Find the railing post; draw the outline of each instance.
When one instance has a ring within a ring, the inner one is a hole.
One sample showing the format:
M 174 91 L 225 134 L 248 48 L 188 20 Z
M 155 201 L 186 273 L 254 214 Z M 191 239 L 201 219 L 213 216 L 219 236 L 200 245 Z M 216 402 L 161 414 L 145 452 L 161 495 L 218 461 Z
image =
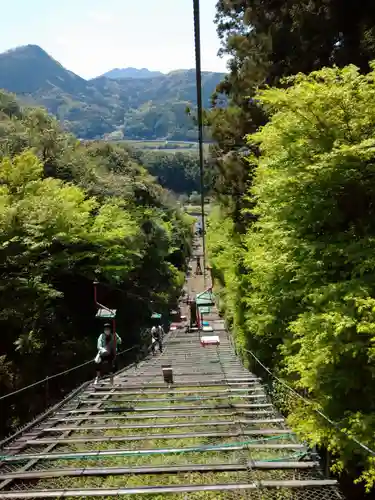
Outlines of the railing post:
M 47 376 L 45 383 L 45 407 L 48 408 L 49 404 L 49 377 Z

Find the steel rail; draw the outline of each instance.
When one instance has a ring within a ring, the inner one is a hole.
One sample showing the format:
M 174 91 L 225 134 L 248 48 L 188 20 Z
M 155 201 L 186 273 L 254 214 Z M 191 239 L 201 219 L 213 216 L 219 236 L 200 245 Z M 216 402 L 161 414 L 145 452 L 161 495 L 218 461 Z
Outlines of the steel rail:
M 200 410 L 216 410 L 231 409 L 264 408 L 268 407 L 272 409 L 273 405 L 268 403 L 250 404 L 234 404 L 204 405 L 200 405 L 199 408 L 193 405 L 170 406 L 150 407 L 110 407 L 103 409 L 93 409 L 92 413 L 107 413 L 134 412 L 169 411 L 186 411 L 191 410 L 195 411 Z M 64 414 L 75 414 L 84 413 L 88 410 L 83 408 L 82 409 L 64 410 Z M 63 412 L 59 412 L 60 416 Z
M 30 460 L 58 460 L 88 457 L 106 457 L 125 456 L 165 454 L 188 453 L 194 453 L 241 450 L 251 449 L 268 450 L 305 450 L 305 445 L 296 443 L 268 444 L 253 443 L 255 444 L 238 445 L 229 447 L 230 446 L 219 445 L 214 447 L 206 446 L 178 448 L 157 448 L 136 450 L 130 449 L 120 449 L 93 451 L 53 453 L 38 453 L 22 454 L 11 456 L 3 456 L 2 461 L 9 463 Z
M 186 397 L 179 397 L 175 394 L 171 394 L 169 398 L 143 398 L 121 399 L 110 399 L 109 402 L 112 403 L 130 403 L 134 402 L 138 404 L 154 402 L 193 402 L 210 401 L 214 399 L 219 400 L 227 400 L 232 398 L 245 399 L 264 399 L 266 396 L 265 392 L 261 394 L 245 395 L 229 395 L 223 396 L 224 395 L 215 396 L 217 395 L 197 397 L 196 396 Z M 80 403 L 87 405 L 96 403 L 95 400 L 84 399 L 80 399 Z
M 142 475 L 167 474 L 194 473 L 220 472 L 233 471 L 245 471 L 250 468 L 253 470 L 262 470 L 271 468 L 277 470 L 297 469 L 302 470 L 312 469 L 319 466 L 319 462 L 308 461 L 291 462 L 278 462 L 274 463 L 258 461 L 254 461 L 246 464 L 235 463 L 231 464 L 202 464 L 161 466 L 125 467 L 101 467 L 79 468 L 71 468 L 51 469 L 43 471 L 15 472 L 0 475 L 2 479 L 10 479 L 29 480 L 46 478 L 65 477 L 100 476 L 123 475 Z
M 232 383 L 228 382 L 228 384 L 223 380 L 213 380 L 207 381 L 206 379 L 202 379 L 204 380 L 184 382 L 180 381 L 173 384 L 172 389 L 176 390 L 180 388 L 195 387 L 193 388 L 202 387 L 211 387 L 215 386 L 222 387 L 232 387 L 241 386 L 250 387 L 254 385 L 255 383 L 259 384 L 259 381 L 242 382 Z M 139 384 L 137 385 L 125 384 L 126 380 L 122 384 L 114 383 L 113 387 L 114 391 L 118 390 L 122 390 L 128 387 L 130 390 L 137 389 L 143 389 L 144 387 L 148 387 L 152 389 L 158 388 L 165 389 L 165 384 L 145 383 L 141 385 Z M 105 391 L 108 390 L 108 386 L 99 386 L 95 386 L 95 392 Z
M 159 424 L 152 424 L 152 429 L 180 428 L 199 427 L 205 426 L 209 427 L 214 426 L 230 426 L 247 425 L 280 423 L 284 419 L 261 419 L 257 420 L 237 420 L 215 421 L 210 421 L 204 420 L 200 422 L 177 423 Z M 114 430 L 137 429 L 149 429 L 150 425 L 146 424 L 128 425 L 113 425 L 109 424 L 107 425 L 74 426 L 54 427 L 43 429 L 43 433 L 54 432 L 62 432 L 66 430 L 76 431 L 99 430 Z M 265 432 L 265 429 L 260 429 L 259 432 Z M 255 432 L 253 429 L 251 432 Z
M 23 499 L 46 498 L 60 498 L 88 496 L 98 496 L 96 497 L 144 494 L 189 493 L 207 491 L 221 491 L 258 490 L 280 488 L 296 489 L 307 488 L 317 488 L 337 486 L 337 480 L 286 480 L 284 481 L 261 481 L 249 483 L 216 484 L 212 485 L 191 485 L 169 486 L 151 486 L 127 488 L 68 489 L 42 490 L 36 490 L 28 492 L 14 491 L 2 492 L 2 498 Z
M 176 395 L 185 394 L 190 394 L 194 393 L 199 394 L 210 394 L 219 395 L 226 394 L 239 393 L 252 391 L 255 389 L 248 389 L 244 388 L 240 389 L 229 389 L 217 391 L 212 390 L 192 391 L 176 391 L 174 387 L 170 388 L 172 389 L 167 390 L 153 391 L 154 390 L 146 391 L 140 391 L 134 392 L 130 391 L 116 392 L 114 394 L 115 396 L 122 395 L 142 395 L 151 394 L 155 395 L 162 394 L 170 394 L 172 393 Z M 99 393 L 95 392 L 88 392 L 84 391 L 83 395 L 88 396 L 97 396 L 109 394 L 104 392 Z M 113 395 L 113 393 L 110 394 Z
M 181 433 L 160 434 L 134 435 L 119 436 L 117 435 L 108 435 L 89 437 L 90 436 L 81 437 L 67 438 L 63 437 L 59 438 L 43 438 L 27 440 L 26 444 L 31 446 L 38 445 L 47 445 L 55 443 L 56 445 L 65 444 L 63 445 L 71 444 L 101 442 L 120 442 L 143 441 L 149 441 L 150 439 L 161 440 L 173 440 L 203 438 L 224 438 L 255 435 L 286 434 L 284 429 L 270 429 L 268 433 L 264 433 L 260 430 L 252 431 L 243 430 L 234 432 L 203 432 Z
M 49 420 L 60 422 L 74 422 L 80 419 L 97 421 L 110 419 L 113 420 L 142 420 L 155 419 L 160 420 L 180 418 L 189 419 L 195 418 L 194 421 L 199 421 L 204 422 L 207 420 L 196 420 L 198 417 L 203 418 L 212 418 L 213 412 L 206 413 L 202 412 L 197 415 L 180 413 L 177 415 L 174 413 L 144 415 L 134 415 L 130 416 L 126 415 L 114 415 L 108 416 L 94 415 L 91 417 L 78 416 L 74 417 L 65 417 L 61 418 L 57 417 L 53 417 Z M 275 410 L 273 408 L 270 410 L 265 410 L 241 412 L 241 415 L 249 416 L 254 415 L 266 415 L 273 414 Z M 239 413 L 237 412 L 231 412 L 221 413 L 214 413 L 215 417 L 238 417 Z M 250 424 L 254 420 L 249 419 L 248 423 Z

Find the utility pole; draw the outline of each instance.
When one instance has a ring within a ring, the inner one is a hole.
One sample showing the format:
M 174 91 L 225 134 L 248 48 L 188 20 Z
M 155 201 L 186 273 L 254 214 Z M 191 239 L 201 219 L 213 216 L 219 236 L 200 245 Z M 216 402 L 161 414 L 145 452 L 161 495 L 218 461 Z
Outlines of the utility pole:
M 203 143 L 203 127 L 202 94 L 201 63 L 200 23 L 200 11 L 199 0 L 193 0 L 194 18 L 194 27 L 195 49 L 196 73 L 197 103 L 198 121 L 198 133 L 199 153 L 200 175 L 201 207 L 202 229 L 203 262 L 203 269 L 204 285 L 206 289 L 206 244 L 205 237 L 206 233 L 205 228 L 204 197 L 204 166 Z

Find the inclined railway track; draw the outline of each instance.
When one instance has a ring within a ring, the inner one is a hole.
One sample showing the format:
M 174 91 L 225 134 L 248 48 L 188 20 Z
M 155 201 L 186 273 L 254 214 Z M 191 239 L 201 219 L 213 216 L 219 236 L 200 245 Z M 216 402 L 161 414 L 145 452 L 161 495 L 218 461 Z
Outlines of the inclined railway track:
M 198 499 L 292 499 L 323 500 L 343 498 L 334 480 L 327 479 L 322 475 L 316 455 L 299 442 L 275 409 L 259 379 L 246 370 L 235 355 L 222 321 L 214 309 L 207 319 L 221 339 L 220 347 L 200 347 L 198 332 L 181 329 L 168 335 L 163 354 L 148 358 L 139 365 L 130 367 L 117 374 L 113 387 L 104 382 L 97 386 L 86 384 L 81 391 L 67 398 L 55 412 L 9 443 L 0 452 L 0 499 L 75 498 L 108 498 L 112 497 Z M 163 380 L 161 365 L 168 363 L 173 365 L 174 383 L 169 386 Z

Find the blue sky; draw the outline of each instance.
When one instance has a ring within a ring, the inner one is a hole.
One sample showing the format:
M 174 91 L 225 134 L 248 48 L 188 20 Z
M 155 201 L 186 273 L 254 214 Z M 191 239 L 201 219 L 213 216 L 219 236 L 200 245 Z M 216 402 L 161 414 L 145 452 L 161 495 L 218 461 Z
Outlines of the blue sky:
M 14 0 L 3 2 L 0 23 L 0 52 L 20 45 L 31 44 L 39 45 L 68 69 L 85 78 L 95 77 L 114 67 L 145 67 L 166 72 L 176 69 L 186 69 L 194 66 L 194 42 L 193 37 L 192 0 Z M 220 45 L 213 22 L 216 0 L 201 0 L 201 23 L 202 69 L 213 71 L 226 71 L 226 60 L 216 56 Z

